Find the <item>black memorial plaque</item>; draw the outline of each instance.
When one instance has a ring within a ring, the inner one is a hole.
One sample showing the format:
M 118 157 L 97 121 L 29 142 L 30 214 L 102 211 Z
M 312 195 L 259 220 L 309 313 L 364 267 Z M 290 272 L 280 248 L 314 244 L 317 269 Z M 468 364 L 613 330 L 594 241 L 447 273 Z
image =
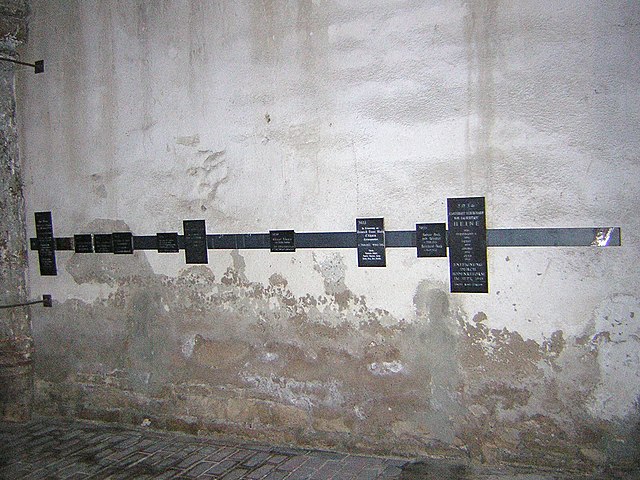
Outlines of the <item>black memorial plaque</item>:
M 358 262 L 358 267 L 386 267 L 385 239 L 384 224 L 384 218 L 362 218 L 356 220 L 356 227 Z
M 75 253 L 93 253 L 94 249 L 93 248 L 93 242 L 91 234 L 75 234 L 74 237 L 74 249 Z
M 452 293 L 488 293 L 487 252 L 485 204 L 484 197 L 473 197 L 469 198 L 447 198 L 449 238 L 450 287 Z
M 94 251 L 97 253 L 113 253 L 114 249 L 113 244 L 112 234 L 94 234 Z
M 175 253 L 179 251 L 178 238 L 178 233 L 157 233 L 157 249 L 159 253 Z
M 423 224 L 416 224 L 416 237 L 417 257 L 447 257 L 446 242 L 446 225 L 443 223 L 425 223 Z
M 35 212 L 36 237 L 38 242 L 38 251 L 40 274 L 44 276 L 53 276 L 57 275 L 57 270 L 55 254 L 55 240 L 53 235 L 52 216 L 50 212 Z
M 294 230 L 270 230 L 270 252 L 295 252 L 295 234 Z
M 204 264 L 208 263 L 207 241 L 206 232 L 205 220 L 184 220 L 183 223 L 185 250 L 185 260 L 187 264 Z
M 113 254 L 133 254 L 133 238 L 131 232 L 115 232 L 112 234 L 113 248 Z

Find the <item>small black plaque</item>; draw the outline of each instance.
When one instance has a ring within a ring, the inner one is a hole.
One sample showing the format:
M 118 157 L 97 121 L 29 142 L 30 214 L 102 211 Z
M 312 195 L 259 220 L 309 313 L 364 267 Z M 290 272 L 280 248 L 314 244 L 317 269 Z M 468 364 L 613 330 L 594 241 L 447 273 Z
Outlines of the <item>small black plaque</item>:
M 113 254 L 133 254 L 133 238 L 131 232 L 115 232 L 112 234 L 113 248 Z
M 295 252 L 295 232 L 292 230 L 273 230 L 269 232 L 270 234 L 270 252 Z
M 55 249 L 58 250 L 64 250 L 69 251 L 73 250 L 72 238 L 70 237 L 58 237 L 56 238 L 55 239 Z
M 358 267 L 386 267 L 386 262 L 385 241 L 384 222 L 384 218 L 363 218 L 361 219 L 356 219 L 357 247 L 358 257 Z
M 470 198 L 448 198 L 447 203 L 448 210 L 450 281 L 451 293 L 488 293 L 487 253 L 486 230 L 485 201 L 484 197 L 474 197 Z
M 157 249 L 159 253 L 175 253 L 179 251 L 178 240 L 178 233 L 157 233 Z
M 74 249 L 75 253 L 93 253 L 93 243 L 91 234 L 75 234 L 74 237 Z
M 185 260 L 187 264 L 204 264 L 208 263 L 207 242 L 205 220 L 184 220 L 183 223 L 185 250 Z
M 447 257 L 446 242 L 446 225 L 443 223 L 425 223 L 423 224 L 416 224 L 416 237 L 417 257 Z
M 113 253 L 114 249 L 113 248 L 113 242 L 111 234 L 94 234 L 94 248 L 96 253 Z
M 40 274 L 44 276 L 53 276 L 57 275 L 57 270 L 55 254 L 55 240 L 53 234 L 52 215 L 50 211 L 47 212 L 35 212 L 36 237 L 38 241 L 38 251 Z

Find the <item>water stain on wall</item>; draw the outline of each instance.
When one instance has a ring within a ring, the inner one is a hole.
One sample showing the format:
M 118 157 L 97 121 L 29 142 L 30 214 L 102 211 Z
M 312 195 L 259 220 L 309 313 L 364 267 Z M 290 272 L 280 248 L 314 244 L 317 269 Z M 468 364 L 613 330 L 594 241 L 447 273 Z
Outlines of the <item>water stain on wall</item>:
M 344 260 L 339 253 L 316 259 L 315 268 L 324 278 L 325 295 L 294 296 L 284 275 L 274 273 L 267 284 L 250 281 L 244 271 L 244 260 L 239 251 L 232 251 L 233 265 L 218 279 L 207 266 L 188 267 L 176 278 L 152 274 L 143 254 L 135 254 L 126 264 L 100 263 L 99 256 L 73 255 L 65 267 L 78 283 L 105 282 L 116 288 L 109 297 L 89 303 L 71 299 L 57 306 L 49 321 L 36 323 L 37 404 L 41 413 L 78 415 L 82 417 L 137 423 L 148 417 L 153 426 L 199 432 L 214 431 L 306 445 L 403 454 L 439 453 L 454 456 L 469 456 L 486 461 L 525 461 L 573 467 L 593 463 L 594 451 L 626 463 L 636 458 L 634 443 L 620 443 L 620 433 L 586 412 L 600 379 L 598 338 L 566 338 L 560 330 L 541 343 L 522 338 L 516 331 L 489 329 L 486 314 L 477 311 L 469 322 L 465 313 L 451 304 L 450 295 L 438 285 L 423 280 L 414 292 L 415 318 L 410 322 L 393 318 L 388 312 L 370 307 L 364 297 L 356 295 L 346 286 Z

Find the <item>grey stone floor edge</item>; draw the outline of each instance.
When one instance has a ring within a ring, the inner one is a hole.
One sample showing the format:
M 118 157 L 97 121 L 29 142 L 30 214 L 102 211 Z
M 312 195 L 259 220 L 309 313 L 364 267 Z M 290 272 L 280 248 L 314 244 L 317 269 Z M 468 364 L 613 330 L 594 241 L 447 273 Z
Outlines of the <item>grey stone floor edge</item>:
M 413 459 L 370 456 L 328 451 L 265 445 L 212 437 L 199 437 L 127 426 L 66 419 L 37 418 L 27 423 L 0 423 L 0 479 L 67 479 L 71 480 L 92 479 L 156 479 L 293 480 L 365 480 L 384 479 L 469 480 L 515 480 L 618 479 L 631 480 L 640 479 L 637 473 L 604 474 L 595 472 L 590 475 L 528 468 L 494 467 L 458 463 L 442 459 Z

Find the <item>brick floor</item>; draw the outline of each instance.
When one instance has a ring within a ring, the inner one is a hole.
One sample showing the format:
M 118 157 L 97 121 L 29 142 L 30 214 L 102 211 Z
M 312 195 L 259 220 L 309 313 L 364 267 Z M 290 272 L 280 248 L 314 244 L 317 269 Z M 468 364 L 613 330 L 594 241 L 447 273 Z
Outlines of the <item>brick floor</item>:
M 360 478 L 364 469 L 371 473 L 366 478 L 385 479 L 399 478 L 405 460 L 388 458 L 353 456 L 347 454 L 241 443 L 235 444 L 213 438 L 204 438 L 86 422 L 48 419 L 39 419 L 26 424 L 0 423 L 0 479 L 38 479 L 168 479 L 283 480 L 287 479 L 336 478 L 347 480 Z
M 284 480 L 377 480 L 391 479 L 412 480 L 520 480 L 621 479 L 640 480 L 640 473 L 632 473 L 617 475 L 578 475 L 574 472 L 552 472 L 532 469 L 488 468 L 434 459 L 422 462 L 410 462 L 406 459 L 377 457 L 246 443 L 236 443 L 226 440 L 157 432 L 145 429 L 67 420 L 39 419 L 25 424 L 0 423 L 0 479 L 13 480 L 165 479 Z

